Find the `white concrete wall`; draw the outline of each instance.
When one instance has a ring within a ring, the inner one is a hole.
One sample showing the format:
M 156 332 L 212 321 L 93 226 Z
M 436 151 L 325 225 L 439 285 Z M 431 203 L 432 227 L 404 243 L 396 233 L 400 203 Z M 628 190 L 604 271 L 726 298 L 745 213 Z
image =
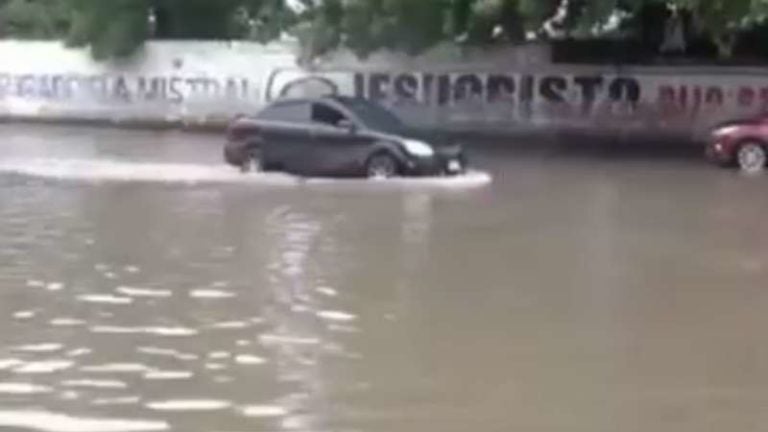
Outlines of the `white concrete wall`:
M 57 43 L 1 41 L 0 52 L 0 116 L 54 119 L 77 119 L 118 121 L 221 122 L 235 114 L 255 111 L 277 97 L 333 93 L 356 94 L 379 100 L 395 108 L 407 121 L 420 126 L 460 129 L 518 130 L 569 127 L 611 129 L 622 131 L 677 131 L 699 133 L 718 121 L 764 111 L 768 106 L 768 70 L 688 67 L 641 67 L 623 68 L 550 65 L 546 47 L 533 45 L 488 53 L 470 52 L 445 47 L 419 58 L 381 54 L 362 62 L 347 53 L 337 53 L 307 70 L 297 66 L 296 48 L 288 43 L 265 46 L 249 43 L 201 42 L 153 42 L 134 59 L 120 63 L 98 63 L 91 60 L 86 50 L 68 49 Z
M 295 63 L 290 47 L 251 44 L 206 42 L 192 43 L 152 43 L 132 61 L 103 63 L 94 62 L 86 50 L 65 48 L 60 43 L 1 41 L 0 46 L 0 115 L 11 116 L 88 119 L 163 120 L 175 121 L 182 119 L 193 121 L 227 118 L 237 113 L 255 110 L 263 105 L 262 86 L 273 67 L 289 67 Z

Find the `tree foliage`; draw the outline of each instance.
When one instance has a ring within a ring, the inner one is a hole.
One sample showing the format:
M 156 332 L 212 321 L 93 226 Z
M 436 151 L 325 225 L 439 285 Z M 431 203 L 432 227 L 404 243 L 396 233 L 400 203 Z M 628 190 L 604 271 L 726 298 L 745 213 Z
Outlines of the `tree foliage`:
M 90 46 L 94 57 L 98 59 L 129 56 L 137 50 L 144 42 L 148 38 L 150 25 L 148 9 L 151 0 L 64 0 L 68 2 L 71 23 L 67 38 L 69 43 L 76 46 L 86 45 Z
M 768 3 L 764 0 L 675 0 L 671 3 L 678 8 L 691 11 L 700 29 L 709 33 L 717 46 L 722 57 L 729 57 L 738 32 L 765 19 L 765 10 Z
M 35 1 L 25 0 L 0 0 L 0 37 L 13 37 L 29 39 L 47 39 L 56 38 L 66 33 L 69 27 L 67 6 L 59 0 L 39 0 Z
M 667 8 L 678 8 L 692 15 L 697 32 L 708 35 L 724 55 L 729 54 L 736 34 L 743 29 L 763 24 L 768 14 L 768 0 L 0 0 L 0 36 L 22 38 L 62 38 L 77 46 L 89 46 L 96 58 L 127 56 L 139 49 L 147 39 L 245 39 L 266 42 L 288 34 L 299 38 L 309 55 L 317 55 L 344 46 L 362 57 L 382 48 L 417 54 L 442 42 L 482 45 L 561 36 L 594 37 L 616 20 L 619 11 L 632 22 L 641 24 L 633 29 L 636 34 L 664 31 L 663 16 Z M 647 12 L 662 9 L 662 16 Z

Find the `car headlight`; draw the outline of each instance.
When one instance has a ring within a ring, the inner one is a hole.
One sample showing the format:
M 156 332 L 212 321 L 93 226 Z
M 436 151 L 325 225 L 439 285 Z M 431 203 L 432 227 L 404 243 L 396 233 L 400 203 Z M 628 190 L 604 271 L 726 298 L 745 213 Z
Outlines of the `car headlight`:
M 424 142 L 416 140 L 411 140 L 407 139 L 402 141 L 402 145 L 406 152 L 414 156 L 421 157 L 431 157 L 435 155 L 434 149 L 428 144 Z
M 714 136 L 720 137 L 721 136 L 729 135 L 738 131 L 739 130 L 739 126 L 726 126 L 717 129 L 713 132 Z

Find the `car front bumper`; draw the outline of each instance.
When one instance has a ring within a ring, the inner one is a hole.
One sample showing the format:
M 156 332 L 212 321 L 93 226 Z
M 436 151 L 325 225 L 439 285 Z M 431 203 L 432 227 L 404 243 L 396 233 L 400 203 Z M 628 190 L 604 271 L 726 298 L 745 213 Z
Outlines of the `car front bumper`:
M 710 162 L 723 165 L 731 163 L 733 160 L 733 154 L 730 142 L 727 137 L 716 137 L 714 135 L 706 147 L 705 156 Z
M 409 157 L 405 165 L 405 174 L 421 176 L 444 175 L 454 176 L 463 174 L 467 169 L 467 159 L 461 149 L 451 149 L 447 150 L 437 150 L 434 156 L 428 157 Z

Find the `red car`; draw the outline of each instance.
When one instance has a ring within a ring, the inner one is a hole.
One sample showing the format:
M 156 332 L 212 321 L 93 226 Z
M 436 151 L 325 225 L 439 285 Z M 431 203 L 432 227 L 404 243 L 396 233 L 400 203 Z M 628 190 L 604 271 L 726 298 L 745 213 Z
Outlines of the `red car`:
M 760 117 L 729 122 L 720 125 L 712 130 L 710 138 L 706 148 L 706 155 L 709 160 L 722 166 L 735 166 L 746 172 L 760 172 L 765 170 L 768 159 L 768 114 Z

